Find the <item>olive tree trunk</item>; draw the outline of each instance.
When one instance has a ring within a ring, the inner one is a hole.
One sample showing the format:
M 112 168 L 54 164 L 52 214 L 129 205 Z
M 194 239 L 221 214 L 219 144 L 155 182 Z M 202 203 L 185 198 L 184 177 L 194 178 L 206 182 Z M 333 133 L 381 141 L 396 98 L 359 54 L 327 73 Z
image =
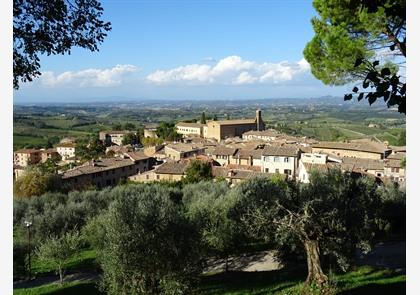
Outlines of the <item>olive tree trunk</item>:
M 64 278 L 63 269 L 61 265 L 59 265 L 58 268 L 60 283 L 62 286 L 64 282 Z
M 316 285 L 321 286 L 327 283 L 328 278 L 323 272 L 321 266 L 319 254 L 319 245 L 318 241 L 314 240 L 306 240 L 304 243 L 307 259 L 308 275 L 306 281 L 307 284 L 315 283 Z

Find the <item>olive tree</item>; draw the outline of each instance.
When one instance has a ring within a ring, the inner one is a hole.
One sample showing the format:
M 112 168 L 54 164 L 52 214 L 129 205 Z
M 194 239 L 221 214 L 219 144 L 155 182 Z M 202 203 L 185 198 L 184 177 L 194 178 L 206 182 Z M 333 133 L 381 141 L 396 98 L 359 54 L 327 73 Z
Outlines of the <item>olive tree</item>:
M 286 241 L 298 241 L 306 253 L 308 273 L 306 282 L 323 287 L 327 285 L 328 279 L 324 273 L 321 262 L 321 255 L 332 254 L 343 270 L 347 269 L 357 247 L 369 252 L 371 240 L 374 236 L 380 203 L 380 197 L 377 191 L 377 185 L 370 178 L 356 178 L 347 173 L 343 173 L 338 170 L 332 170 L 325 173 L 315 172 L 311 175 L 311 182 L 307 184 L 281 181 L 274 183 L 270 179 L 257 178 L 238 186 L 233 192 L 237 197 L 236 213 L 244 223 L 250 234 L 268 240 L 272 239 L 280 243 Z
M 225 182 L 202 182 L 185 186 L 183 190 L 183 202 L 186 208 L 186 215 L 191 221 L 195 223 L 200 232 L 202 244 L 209 254 L 215 254 L 225 259 L 225 271 L 228 271 L 228 263 L 229 255 L 234 252 L 241 240 L 241 234 L 240 225 L 236 223 L 229 214 L 233 204 L 232 199 L 228 197 L 228 193 L 229 189 L 228 184 Z
M 69 259 L 78 252 L 81 246 L 81 237 L 78 231 L 70 231 L 60 236 L 52 236 L 39 245 L 36 251 L 36 255 L 38 256 L 41 261 L 52 263 L 55 267 L 59 275 L 61 285 L 64 282 L 65 266 Z
M 135 185 L 128 185 L 112 192 L 117 196 L 104 216 L 95 226 L 104 229 L 97 232 L 103 235 L 103 243 L 97 243 L 101 266 L 103 270 L 103 279 L 100 286 L 109 294 L 169 294 L 176 289 L 180 295 L 186 291 L 201 271 L 201 263 L 198 231 L 194 227 L 182 214 L 181 205 L 178 201 L 179 191 L 164 186 L 154 185 L 143 186 Z

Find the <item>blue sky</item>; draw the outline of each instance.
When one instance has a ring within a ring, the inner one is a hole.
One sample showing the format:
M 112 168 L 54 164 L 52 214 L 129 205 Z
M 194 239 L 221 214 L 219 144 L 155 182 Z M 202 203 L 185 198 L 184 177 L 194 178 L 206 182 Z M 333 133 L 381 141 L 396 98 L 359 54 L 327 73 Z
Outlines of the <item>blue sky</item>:
M 304 61 L 302 52 L 305 45 L 313 36 L 310 20 L 315 14 L 311 0 L 223 0 L 190 1 L 184 0 L 104 0 L 104 18 L 112 23 L 112 29 L 97 53 L 75 48 L 70 55 L 41 57 L 42 77 L 31 83 L 23 85 L 15 94 L 15 101 L 68 101 L 94 97 L 119 96 L 133 98 L 150 98 L 169 99 L 173 98 L 202 99 L 285 97 L 304 97 L 328 95 L 343 95 L 344 87 L 326 87 L 311 75 L 309 65 Z

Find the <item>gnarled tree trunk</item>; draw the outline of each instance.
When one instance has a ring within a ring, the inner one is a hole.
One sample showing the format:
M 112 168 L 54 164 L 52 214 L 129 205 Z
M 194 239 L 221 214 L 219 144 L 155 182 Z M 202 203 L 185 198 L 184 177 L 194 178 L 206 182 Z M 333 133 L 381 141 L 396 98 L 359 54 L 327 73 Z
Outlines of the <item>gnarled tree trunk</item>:
M 308 275 L 306 281 L 307 284 L 315 283 L 316 285 L 321 286 L 327 283 L 328 278 L 323 272 L 321 266 L 319 254 L 319 245 L 318 241 L 314 240 L 305 240 L 304 243 L 307 259 Z

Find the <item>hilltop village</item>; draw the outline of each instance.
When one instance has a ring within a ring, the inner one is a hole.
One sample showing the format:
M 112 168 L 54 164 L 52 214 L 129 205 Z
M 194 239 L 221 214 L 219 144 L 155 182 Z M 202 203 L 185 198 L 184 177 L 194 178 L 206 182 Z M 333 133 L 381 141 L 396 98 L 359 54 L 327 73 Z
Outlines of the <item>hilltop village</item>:
M 77 188 L 90 185 L 100 188 L 115 185 L 124 181 L 141 182 L 178 181 L 185 177 L 186 170 L 192 161 L 201 161 L 210 165 L 213 179 L 224 179 L 233 186 L 239 182 L 257 176 L 271 176 L 276 175 L 304 182 L 310 182 L 310 172 L 315 169 L 322 171 L 335 168 L 375 178 L 379 182 L 386 183 L 393 182 L 404 188 L 406 179 L 405 170 L 406 148 L 399 146 L 393 146 L 371 139 L 362 139 L 343 142 L 320 142 L 310 138 L 291 136 L 272 129 L 266 129 L 261 110 L 256 110 L 255 118 L 228 120 L 213 120 L 200 123 L 178 122 L 174 128 L 180 139 L 175 141 L 159 140 L 155 127 L 145 127 L 143 137 L 153 143 L 147 146 L 136 143 L 125 144 L 125 138 L 133 132 L 125 130 L 100 131 L 98 143 L 105 148 L 105 156 L 82 161 L 76 156 L 79 146 L 74 138 L 64 138 L 52 149 L 22 149 L 14 152 L 14 179 L 18 179 L 32 166 L 53 161 L 57 164 L 56 173 L 64 184 Z

